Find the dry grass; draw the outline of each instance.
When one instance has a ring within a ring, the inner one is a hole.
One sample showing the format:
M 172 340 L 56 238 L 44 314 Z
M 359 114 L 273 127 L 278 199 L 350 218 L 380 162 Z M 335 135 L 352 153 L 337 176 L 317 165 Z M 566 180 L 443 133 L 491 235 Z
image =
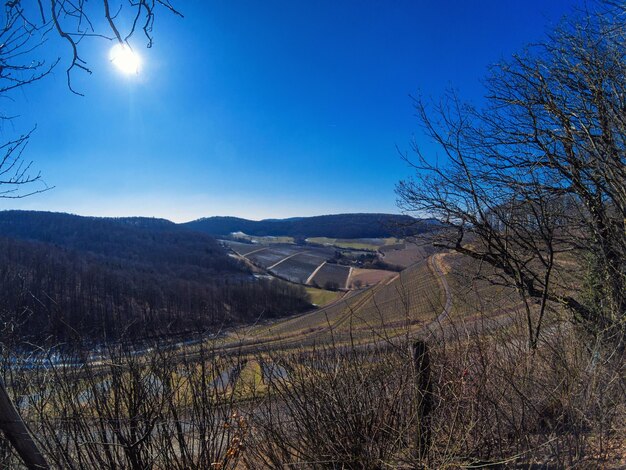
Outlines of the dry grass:
M 277 350 L 289 346 L 299 347 L 326 344 L 337 344 L 370 342 L 377 337 L 394 336 L 412 331 L 417 331 L 436 318 L 441 312 L 445 301 L 438 277 L 429 267 L 427 262 L 421 262 L 404 271 L 392 282 L 379 284 L 363 291 L 349 293 L 340 301 L 328 307 L 295 317 L 252 328 L 247 328 L 238 339 L 245 339 L 246 343 Z
M 441 281 L 428 262 L 415 264 L 394 282 L 349 295 L 339 304 L 271 325 L 259 325 L 233 337 L 180 350 L 160 350 L 136 356 L 126 351 L 113 351 L 109 361 L 76 369 L 59 366 L 40 370 L 20 370 L 4 362 L 5 380 L 54 468 L 202 469 L 207 468 L 281 468 L 286 465 L 304 469 L 455 468 L 474 466 L 497 468 L 539 464 L 562 468 L 623 468 L 626 413 L 626 386 L 623 351 L 608 350 L 553 313 L 547 320 L 536 351 L 528 349 L 524 322 L 511 306 L 515 303 L 509 291 L 459 273 L 460 260 L 447 255 L 449 271 L 445 276 L 452 292 L 452 315 L 439 319 L 445 300 Z M 433 410 L 428 417 L 421 416 L 419 378 L 407 348 L 416 336 L 429 344 Z M 0 444 L 0 466 L 19 469 L 16 457 L 5 442 Z M 422 430 L 427 429 L 432 441 L 425 448 Z
M 306 290 L 310 297 L 311 303 L 317 306 L 323 307 L 339 299 L 343 294 L 343 293 L 336 291 L 331 291 L 317 288 L 313 287 L 306 287 Z
M 368 287 L 383 282 L 387 282 L 397 275 L 397 273 L 392 271 L 378 270 L 357 268 L 353 268 L 349 281 L 349 288 Z
M 402 241 L 396 238 L 364 239 L 340 239 L 324 237 L 313 237 L 305 239 L 307 242 L 322 245 L 333 246 L 339 248 L 374 251 L 383 246 L 393 245 Z

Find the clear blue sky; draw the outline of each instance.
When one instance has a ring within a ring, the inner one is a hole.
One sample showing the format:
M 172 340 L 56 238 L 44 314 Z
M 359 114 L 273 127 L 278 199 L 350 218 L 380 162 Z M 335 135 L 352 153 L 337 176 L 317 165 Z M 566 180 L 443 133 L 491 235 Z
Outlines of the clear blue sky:
M 164 13 L 156 18 L 154 48 L 147 50 L 138 34 L 133 44 L 142 56 L 143 66 L 140 75 L 127 78 L 114 69 L 107 58 L 111 44 L 100 39 L 84 43 L 84 55 L 94 72 L 90 77 L 76 72 L 74 82 L 85 97 L 71 95 L 66 86 L 63 66 L 45 81 L 13 95 L 14 101 L 4 106 L 21 117 L 1 130 L 3 139 L 38 124 L 26 156 L 55 190 L 16 201 L 0 201 L 0 209 L 16 208 L 111 216 L 144 215 L 183 221 L 210 215 L 234 215 L 256 219 L 347 212 L 396 212 L 394 184 L 411 173 L 399 157 L 395 146 L 408 150 L 410 139 L 422 140 L 409 96 L 419 94 L 436 97 L 449 87 L 457 88 L 462 96 L 479 103 L 484 93 L 481 82 L 488 66 L 544 35 L 574 4 L 563 0 L 487 1 L 198 1 L 175 2 L 185 16 L 184 20 Z M 68 61 L 68 51 L 52 40 L 46 52 Z

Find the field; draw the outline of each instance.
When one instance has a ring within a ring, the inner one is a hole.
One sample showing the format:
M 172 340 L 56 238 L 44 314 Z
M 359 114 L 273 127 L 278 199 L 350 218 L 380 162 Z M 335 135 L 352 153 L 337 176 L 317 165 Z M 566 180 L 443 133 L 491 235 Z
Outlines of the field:
M 288 280 L 294 282 L 305 284 L 310 276 L 319 266 L 325 262 L 327 258 L 320 253 L 312 253 L 308 251 L 304 251 L 284 260 L 270 268 L 270 272 L 280 277 Z
M 301 251 L 298 247 L 295 247 L 278 245 L 274 247 L 266 247 L 262 248 L 257 251 L 249 253 L 246 257 L 255 264 L 256 264 L 269 270 L 272 266 L 288 257 L 296 254 Z
M 351 291 L 338 302 L 318 310 L 267 325 L 262 325 L 246 330 L 245 336 L 237 338 L 239 348 L 285 348 L 310 346 L 331 343 L 339 344 L 347 341 L 368 342 L 382 334 L 397 335 L 411 331 L 417 331 L 437 319 L 446 305 L 446 299 L 441 282 L 426 260 L 402 272 L 396 279 L 387 284 L 382 283 L 361 291 Z
M 265 246 L 261 245 L 247 243 L 243 243 L 230 240 L 220 240 L 220 242 L 234 251 L 239 254 L 243 256 L 247 255 L 247 254 L 260 249 L 265 248 Z
M 330 246 L 341 248 L 353 249 L 360 250 L 377 251 L 380 247 L 388 245 L 396 244 L 401 242 L 401 240 L 394 238 L 380 238 L 348 239 L 341 239 L 322 237 L 313 237 L 305 239 L 309 243 Z
M 228 247 L 258 267 L 265 270 L 278 277 L 291 282 L 324 288 L 329 287 L 333 289 L 358 289 L 375 285 L 380 282 L 387 282 L 398 273 L 383 270 L 355 268 L 327 262 L 335 256 L 335 248 L 331 246 L 320 246 L 285 244 L 276 243 L 271 245 L 249 244 L 232 241 L 223 241 Z M 354 255 L 355 259 L 360 255 L 373 253 L 368 248 L 380 246 L 381 259 L 390 264 L 400 266 L 405 268 L 425 260 L 435 250 L 431 248 L 413 245 L 394 238 L 385 239 L 365 239 L 343 240 L 348 255 Z M 308 239 L 317 242 L 333 242 L 337 239 Z
M 451 290 L 454 294 L 451 303 L 450 314 L 453 319 L 466 319 L 474 317 L 481 313 L 490 316 L 512 312 L 521 307 L 519 295 L 512 286 L 507 287 L 487 282 L 481 279 L 477 279 L 475 275 L 480 269 L 478 262 L 463 257 L 455 254 L 438 254 L 439 263 L 447 279 Z M 483 266 L 482 271 L 484 277 L 487 273 Z
M 294 243 L 294 238 L 287 236 L 256 236 L 248 235 L 242 232 L 232 233 L 232 236 L 237 239 L 246 240 L 256 244 L 283 244 Z
M 311 299 L 312 304 L 319 307 L 323 307 L 337 300 L 341 297 L 342 293 L 337 291 L 331 291 L 317 288 L 313 287 L 307 287 L 306 290 L 309 295 Z
M 406 268 L 413 264 L 421 261 L 437 251 L 432 246 L 421 243 L 419 245 L 408 242 L 404 242 L 398 244 L 381 247 L 379 251 L 382 255 L 382 260 L 388 264 Z
M 351 279 L 371 280 L 374 285 L 357 290 L 351 290 L 317 310 L 267 324 L 258 325 L 233 334 L 222 340 L 221 346 L 227 349 L 236 348 L 241 351 L 301 349 L 323 344 L 368 343 L 386 338 L 429 333 L 434 329 L 440 331 L 450 327 L 452 322 L 474 322 L 479 318 L 492 317 L 496 325 L 515 311 L 519 306 L 519 301 L 514 293 L 475 278 L 472 274 L 479 268 L 471 261 L 457 255 L 437 254 L 421 260 L 399 273 L 383 271 L 353 269 Z
M 356 268 L 352 270 L 349 282 L 348 288 L 355 288 L 368 287 L 379 283 L 380 282 L 386 282 L 398 275 L 398 273 L 391 271 Z
M 320 268 L 311 281 L 312 284 L 323 287 L 330 286 L 336 289 L 339 288 L 346 288 L 351 269 L 350 267 L 336 264 L 326 263 Z
M 306 284 L 314 273 L 317 275 L 316 270 L 321 267 L 326 261 L 334 256 L 335 252 L 332 248 L 309 246 L 301 246 L 289 244 L 257 245 L 252 245 L 229 241 L 223 242 L 234 251 L 254 264 L 268 271 L 278 277 L 294 283 Z M 339 287 L 344 288 L 346 284 L 349 268 L 342 266 L 337 273 L 331 274 L 332 269 L 320 270 L 330 274 L 322 274 L 323 283 L 316 283 L 323 288 L 328 279 L 338 283 Z

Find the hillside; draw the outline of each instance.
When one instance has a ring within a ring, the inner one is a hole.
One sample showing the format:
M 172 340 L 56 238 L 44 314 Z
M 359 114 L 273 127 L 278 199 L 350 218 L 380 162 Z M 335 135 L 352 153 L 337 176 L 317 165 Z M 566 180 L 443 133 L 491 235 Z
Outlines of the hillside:
M 186 265 L 196 265 L 214 273 L 242 273 L 241 268 L 230 258 L 213 238 L 200 234 L 182 230 L 174 223 L 161 219 L 133 218 L 107 218 L 85 217 L 61 213 L 26 211 L 2 211 L 0 215 L 0 235 L 9 238 L 46 243 L 59 247 L 118 260 L 122 262 L 145 263 L 163 262 L 184 270 Z
M 260 315 L 277 316 L 300 311 L 309 307 L 305 290 L 279 282 L 256 280 L 246 267 L 228 255 L 214 239 L 207 235 L 182 229 L 169 221 L 135 218 L 118 219 L 96 218 L 44 212 L 0 211 L 0 301 L 2 322 L 25 339 L 41 341 L 45 338 L 55 341 L 116 339 L 125 338 L 133 339 L 211 329 L 252 320 Z
M 228 235 L 234 232 L 243 232 L 249 235 L 260 236 L 288 236 L 296 238 L 311 237 L 325 237 L 346 239 L 359 238 L 371 238 L 400 237 L 422 233 L 432 230 L 436 226 L 436 222 L 432 220 L 422 220 L 404 215 L 361 213 L 363 214 L 342 214 L 283 219 L 271 219 L 256 221 L 233 217 L 208 217 L 185 223 L 181 225 L 194 230 L 216 236 Z
M 304 288 L 274 280 L 255 278 L 246 265 L 231 256 L 208 232 L 245 231 L 260 234 L 287 233 L 295 237 L 322 236 L 327 235 L 341 237 L 357 236 L 361 238 L 383 236 L 403 230 L 429 230 L 433 225 L 409 217 L 378 214 L 349 214 L 256 222 L 233 218 L 211 218 L 180 225 L 164 219 L 135 217 L 115 218 L 85 217 L 60 213 L 25 211 L 1 211 L 0 216 L 0 299 L 3 323 L 26 339 L 34 341 L 79 341 L 98 342 L 104 339 L 139 339 L 211 330 L 255 320 L 293 314 L 310 308 L 310 301 Z M 299 259 L 295 258 L 281 267 L 299 269 Z M 312 246 L 309 251 L 327 251 L 332 255 L 333 249 Z M 315 268 L 325 260 L 317 258 L 309 263 Z M 308 262 L 311 253 L 299 255 Z M 338 269 L 348 272 L 348 267 L 328 266 Z M 330 276 L 321 269 L 318 277 Z

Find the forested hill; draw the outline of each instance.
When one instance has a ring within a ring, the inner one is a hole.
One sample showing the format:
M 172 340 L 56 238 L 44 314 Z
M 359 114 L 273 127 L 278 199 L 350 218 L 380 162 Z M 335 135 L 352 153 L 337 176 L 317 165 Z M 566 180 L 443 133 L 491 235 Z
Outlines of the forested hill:
M 0 211 L 0 341 L 8 345 L 9 336 L 40 343 L 48 338 L 51 342 L 133 339 L 210 330 L 233 324 L 300 312 L 310 307 L 304 288 L 282 282 L 255 279 L 244 264 L 229 256 L 212 236 L 241 231 L 254 235 L 287 235 L 296 237 L 375 238 L 432 229 L 433 221 L 418 221 L 409 217 L 380 214 L 348 214 L 255 222 L 242 219 L 217 217 L 181 224 L 162 219 L 146 218 L 108 218 L 86 217 L 60 213 L 25 211 Z
M 287 219 L 272 219 L 256 221 L 233 217 L 208 217 L 189 222 L 182 225 L 194 230 L 217 236 L 224 235 L 240 231 L 249 235 L 262 236 L 322 237 L 339 238 L 375 238 L 413 235 L 431 230 L 436 226 L 436 222 L 432 220 L 421 220 L 405 215 L 360 213 L 362 214 L 343 214 L 293 218 Z
M 2 211 L 0 215 L 0 236 L 11 238 L 47 243 L 63 248 L 100 256 L 109 260 L 116 259 L 124 262 L 143 263 L 151 265 L 166 263 L 172 269 L 188 270 L 192 267 L 210 273 L 241 273 L 241 267 L 231 259 L 212 237 L 182 229 L 172 222 L 162 219 L 136 218 L 107 218 L 85 217 L 61 213 L 26 211 Z
M 213 238 L 205 234 L 191 231 L 165 220 L 136 218 L 96 218 L 44 212 L 0 211 L 0 341 L 8 342 L 7 334 L 39 342 L 47 338 L 52 342 L 77 340 L 99 342 L 103 340 L 132 339 L 209 330 L 266 316 L 277 316 L 301 311 L 309 306 L 304 289 L 283 283 L 256 280 L 243 265 L 229 256 Z

